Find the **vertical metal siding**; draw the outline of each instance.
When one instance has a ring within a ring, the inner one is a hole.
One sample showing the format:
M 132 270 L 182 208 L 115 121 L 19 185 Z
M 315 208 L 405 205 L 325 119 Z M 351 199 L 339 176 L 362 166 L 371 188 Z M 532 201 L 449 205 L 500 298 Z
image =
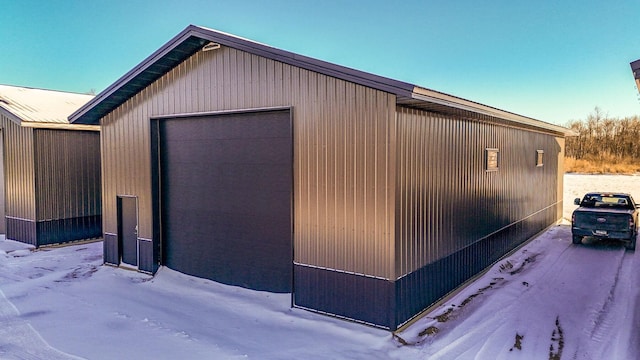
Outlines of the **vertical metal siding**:
M 553 215 L 542 224 L 540 230 L 558 219 L 555 215 L 561 195 L 561 184 L 558 168 L 562 145 L 551 135 L 483 122 L 467 120 L 399 107 L 398 119 L 397 212 L 396 271 L 399 277 L 460 250 L 506 226 L 511 226 L 553 205 Z M 491 173 L 485 170 L 485 148 L 499 148 L 499 170 Z M 535 156 L 538 149 L 546 151 L 544 167 L 536 167 Z
M 4 134 L 4 148 L 5 174 L 7 233 L 8 238 L 30 243 L 35 245 L 35 195 L 33 129 L 23 128 L 4 115 L 0 115 Z
M 560 148 L 560 152 L 557 155 L 558 168 L 557 179 L 557 201 L 561 204 L 558 208 L 556 218 L 562 218 L 563 214 L 563 207 L 564 179 L 564 169 L 565 147 L 565 138 L 560 137 L 556 137 L 557 146 Z M 548 154 L 550 155 L 545 155 L 545 160 L 546 162 L 546 157 L 553 156 L 553 154 Z
M 117 195 L 139 195 L 140 214 L 139 237 L 152 239 L 152 212 L 150 168 L 149 119 L 154 116 L 209 111 L 218 111 L 292 105 L 294 126 L 294 237 L 294 262 L 389 279 L 394 276 L 393 259 L 394 200 L 393 179 L 394 157 L 393 138 L 395 115 L 395 99 L 393 95 L 367 88 L 229 48 L 223 47 L 217 51 L 198 52 L 101 120 L 104 184 L 104 229 L 106 233 L 117 233 L 115 200 Z
M 447 116 L 399 107 L 397 133 L 398 159 L 396 171 L 397 176 L 396 269 L 396 316 L 393 326 L 401 324 L 532 236 L 560 219 L 562 206 L 561 163 L 564 143 L 553 135 L 500 125 L 489 119 L 485 121 L 465 120 L 464 116 Z M 486 148 L 499 148 L 499 171 L 486 171 Z M 544 167 L 536 166 L 536 150 L 545 150 Z
M 5 149 L 4 140 L 4 131 L 0 131 L 0 234 L 6 234 L 6 224 L 5 193 L 5 176 L 4 153 Z
M 86 216 L 101 215 L 102 207 L 100 192 L 100 137 L 99 132 L 35 129 L 35 150 L 37 207 L 36 220 L 71 218 Z
M 36 208 L 36 220 L 38 224 L 38 245 L 98 237 L 101 233 L 101 189 L 99 132 L 89 131 L 78 131 L 43 129 L 34 129 Z

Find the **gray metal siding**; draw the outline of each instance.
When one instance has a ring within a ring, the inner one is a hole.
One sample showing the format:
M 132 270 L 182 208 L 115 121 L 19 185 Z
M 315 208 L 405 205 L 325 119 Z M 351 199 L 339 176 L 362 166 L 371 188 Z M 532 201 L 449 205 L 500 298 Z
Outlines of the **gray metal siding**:
M 101 175 L 99 133 L 91 131 L 76 131 L 41 129 L 36 129 L 34 134 L 35 138 L 36 188 L 37 196 L 37 220 L 84 217 L 83 216 L 101 215 Z
M 4 115 L 0 114 L 4 137 L 5 191 L 7 230 L 7 238 L 36 245 L 35 226 L 36 214 L 35 191 L 33 129 L 21 127 L 16 123 Z
M 136 95 L 101 120 L 104 184 L 104 232 L 117 233 L 115 200 L 117 195 L 139 195 L 140 238 L 153 238 L 152 209 L 150 135 L 149 125 L 151 117 L 176 114 L 285 106 L 292 106 L 294 126 L 294 261 L 303 265 L 311 265 L 385 278 L 393 277 L 393 219 L 394 195 L 393 186 L 394 148 L 392 142 L 394 137 L 395 99 L 393 95 L 364 87 L 226 47 L 217 50 L 197 53 Z
M 396 274 L 400 277 L 458 251 L 504 227 L 510 226 L 550 207 L 562 208 L 558 184 L 558 155 L 562 149 L 555 136 L 496 125 L 487 122 L 471 121 L 399 107 L 398 116 L 397 208 Z M 499 171 L 486 171 L 485 156 L 487 148 L 497 148 L 499 152 Z M 536 166 L 536 150 L 545 150 L 545 164 L 541 167 Z M 554 217 L 545 226 L 558 219 Z
M 478 121 L 435 114 L 401 107 L 398 111 L 397 209 L 396 236 L 396 270 L 398 277 L 396 284 L 396 325 L 401 324 L 532 236 L 554 223 L 560 218 L 562 209 L 562 171 L 563 141 L 550 134 L 535 132 Z M 499 170 L 486 171 L 486 148 L 499 149 Z M 544 150 L 544 166 L 536 166 L 536 150 Z
M 36 219 L 38 231 L 38 244 L 40 245 L 100 237 L 102 233 L 101 228 L 101 186 L 99 133 L 92 131 L 78 131 L 43 129 L 35 129 L 34 134 L 34 150 L 36 202 Z
M 48 130 L 23 127 L 3 115 L 0 119 L 3 131 L 4 147 L 4 163 L 5 207 L 7 231 L 7 238 L 24 242 L 36 246 L 83 238 L 96 237 L 101 234 L 100 169 L 99 134 L 93 132 L 86 134 L 60 130 Z M 84 177 L 79 175 L 75 170 L 79 167 L 91 167 Z
M 564 187 L 563 188 L 564 181 L 564 170 L 565 148 L 565 138 L 561 137 L 556 137 L 555 140 L 561 150 L 556 154 L 557 168 L 557 177 L 556 181 L 558 201 L 563 201 Z M 557 207 L 556 214 L 556 218 L 561 219 L 563 215 L 563 205 Z M 546 157 L 553 156 L 553 154 L 550 154 Z
M 5 208 L 5 181 L 4 158 L 4 153 L 5 149 L 4 140 L 4 132 L 0 132 L 0 234 L 6 234 L 6 221 L 5 217 L 6 213 Z

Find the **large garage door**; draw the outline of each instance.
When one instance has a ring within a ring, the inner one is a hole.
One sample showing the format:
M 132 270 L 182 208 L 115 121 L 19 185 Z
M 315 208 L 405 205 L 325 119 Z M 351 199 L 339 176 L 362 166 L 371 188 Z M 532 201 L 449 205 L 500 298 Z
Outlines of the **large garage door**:
M 161 120 L 159 125 L 160 147 L 160 183 L 163 244 L 163 260 L 165 265 L 178 271 L 228 284 L 275 292 L 292 292 L 292 140 L 290 112 L 286 110 Z

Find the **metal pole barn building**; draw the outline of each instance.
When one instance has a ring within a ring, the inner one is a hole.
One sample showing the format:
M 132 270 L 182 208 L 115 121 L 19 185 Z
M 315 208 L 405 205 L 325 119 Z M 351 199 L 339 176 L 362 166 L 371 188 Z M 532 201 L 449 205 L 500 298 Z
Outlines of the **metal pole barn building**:
M 101 124 L 104 203 L 104 262 L 153 273 L 162 265 L 192 275 L 247 288 L 277 292 L 291 292 L 294 306 L 395 330 L 481 270 L 561 218 L 564 139 L 568 129 L 406 83 L 324 62 L 197 26 L 188 27 L 68 118 L 75 124 Z
M 6 234 L 6 238 L 38 246 L 102 237 L 102 221 L 100 149 L 99 126 L 68 124 L 67 116 L 94 97 L 90 95 L 4 85 L 0 85 L 0 171 L 0 233 Z

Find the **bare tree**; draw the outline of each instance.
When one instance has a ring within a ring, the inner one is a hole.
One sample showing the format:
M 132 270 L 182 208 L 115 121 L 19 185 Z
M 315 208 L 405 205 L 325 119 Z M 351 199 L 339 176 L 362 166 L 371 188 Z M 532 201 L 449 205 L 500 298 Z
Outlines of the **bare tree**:
M 569 122 L 567 127 L 575 131 L 577 136 L 566 138 L 566 157 L 596 161 L 603 161 L 607 159 L 636 163 L 640 161 L 640 116 L 635 116 L 623 118 L 611 118 L 596 107 L 593 113 L 589 114 L 586 120 Z

